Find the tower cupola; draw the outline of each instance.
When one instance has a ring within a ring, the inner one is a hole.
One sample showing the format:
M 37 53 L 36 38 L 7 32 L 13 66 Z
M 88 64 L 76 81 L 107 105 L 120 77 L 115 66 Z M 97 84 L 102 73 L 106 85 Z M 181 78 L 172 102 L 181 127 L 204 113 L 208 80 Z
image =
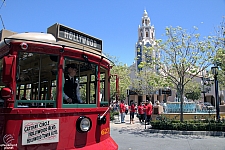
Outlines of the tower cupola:
M 150 26 L 150 17 L 149 19 L 148 14 L 146 10 L 144 10 L 144 13 L 142 19 L 142 26 Z

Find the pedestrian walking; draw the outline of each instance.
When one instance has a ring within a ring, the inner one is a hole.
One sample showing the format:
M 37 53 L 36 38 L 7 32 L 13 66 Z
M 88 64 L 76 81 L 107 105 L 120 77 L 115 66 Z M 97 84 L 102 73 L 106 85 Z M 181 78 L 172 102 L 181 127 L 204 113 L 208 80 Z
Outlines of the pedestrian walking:
M 125 120 L 125 108 L 124 101 L 122 99 L 121 102 L 119 106 L 120 110 L 121 118 L 121 123 L 125 123 L 124 118 Z
M 149 125 L 151 120 L 152 110 L 153 110 L 153 106 L 151 102 L 152 101 L 147 101 L 146 111 L 146 115 L 147 119 L 146 117 L 147 120 L 146 121 L 147 125 Z
M 134 124 L 134 116 L 135 110 L 135 106 L 134 102 L 131 102 L 130 109 L 130 123 L 133 124 Z
M 138 107 L 138 116 L 140 123 L 143 123 L 145 119 L 144 116 L 145 118 L 144 113 L 144 108 L 143 103 L 140 103 Z

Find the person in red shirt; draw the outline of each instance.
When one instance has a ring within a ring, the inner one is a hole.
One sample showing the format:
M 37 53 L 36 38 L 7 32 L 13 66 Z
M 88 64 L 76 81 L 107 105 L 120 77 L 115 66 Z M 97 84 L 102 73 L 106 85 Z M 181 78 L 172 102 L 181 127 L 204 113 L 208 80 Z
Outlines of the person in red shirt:
M 133 124 L 134 124 L 134 116 L 135 110 L 135 106 L 134 102 L 132 102 L 130 108 L 130 123 Z
M 121 123 L 125 123 L 124 118 L 125 120 L 125 108 L 124 101 L 122 99 L 121 102 L 119 106 L 120 110 L 121 118 Z
M 147 119 L 146 122 L 149 126 L 151 120 L 152 110 L 153 107 L 151 102 L 149 101 L 147 101 L 146 112 Z
M 139 119 L 140 123 L 144 122 L 145 118 L 144 117 L 144 108 L 143 103 L 140 103 L 139 107 L 138 105 L 138 109 Z

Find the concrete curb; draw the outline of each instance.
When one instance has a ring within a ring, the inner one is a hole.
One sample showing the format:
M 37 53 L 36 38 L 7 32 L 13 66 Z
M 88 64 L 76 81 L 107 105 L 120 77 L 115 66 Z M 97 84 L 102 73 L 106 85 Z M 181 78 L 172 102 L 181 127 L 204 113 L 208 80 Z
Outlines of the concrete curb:
M 221 137 L 225 137 L 225 132 L 215 131 L 185 131 L 169 130 L 165 130 L 149 129 L 144 129 L 145 132 L 154 133 L 168 134 L 172 134 L 185 135 L 192 135 L 207 136 L 214 136 Z

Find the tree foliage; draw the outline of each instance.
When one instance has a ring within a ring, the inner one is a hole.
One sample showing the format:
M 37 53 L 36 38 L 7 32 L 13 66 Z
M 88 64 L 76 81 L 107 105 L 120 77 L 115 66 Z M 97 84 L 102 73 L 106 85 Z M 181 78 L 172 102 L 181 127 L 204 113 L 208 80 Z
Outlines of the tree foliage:
M 199 99 L 201 96 L 201 87 L 200 83 L 191 81 L 187 83 L 184 89 L 184 94 L 188 100 L 189 99 L 190 99 L 194 101 L 195 100 L 199 100 Z
M 225 89 L 225 82 L 224 77 L 225 79 L 225 73 L 224 75 L 225 71 L 225 17 L 224 15 L 223 20 L 219 26 L 217 30 L 217 42 L 219 46 L 218 45 L 218 50 L 216 54 L 215 61 L 218 62 L 219 62 L 221 70 L 219 71 L 218 80 L 220 85 L 220 89 L 222 90 Z
M 216 56 L 215 60 L 216 58 L 216 62 L 217 61 L 221 63 L 221 68 L 224 72 L 225 70 L 225 58 L 224 60 L 225 56 L 225 17 L 224 15 L 223 20 L 219 26 L 218 25 L 217 32 L 217 39 L 216 39 L 219 46 Z
M 127 96 L 127 89 L 129 88 L 130 84 L 130 75 L 129 77 L 130 71 L 127 65 L 120 62 L 119 62 L 117 57 L 112 56 L 108 56 L 108 58 L 112 60 L 112 66 L 113 66 L 110 72 L 111 76 L 110 81 L 110 96 L 112 100 L 115 100 L 116 98 L 116 76 L 118 76 L 119 80 L 119 94 L 118 92 L 120 101 L 121 100 L 126 98 Z
M 162 88 L 168 87 L 170 86 L 170 82 L 165 78 L 163 78 L 155 72 L 146 70 L 147 69 L 143 69 L 143 70 L 136 72 L 136 78 L 133 79 L 131 85 L 133 89 L 131 89 L 139 94 L 144 94 L 149 95 L 158 90 Z
M 174 88 L 178 88 L 179 95 L 181 95 L 181 121 L 183 121 L 183 97 L 186 84 L 191 81 L 196 77 L 200 75 L 202 71 L 206 69 L 212 64 L 218 44 L 214 41 L 214 37 L 209 36 L 209 37 L 202 39 L 200 38 L 200 34 L 196 33 L 197 29 L 195 26 L 194 29 L 191 33 L 186 32 L 186 30 L 179 27 L 174 28 L 172 27 L 167 27 L 165 35 L 166 39 L 165 41 L 159 40 L 157 42 L 157 47 L 154 47 L 154 49 L 160 49 L 160 60 L 156 60 L 159 58 L 154 58 L 156 59 L 154 62 L 158 63 L 161 76 L 168 79 L 174 84 Z

